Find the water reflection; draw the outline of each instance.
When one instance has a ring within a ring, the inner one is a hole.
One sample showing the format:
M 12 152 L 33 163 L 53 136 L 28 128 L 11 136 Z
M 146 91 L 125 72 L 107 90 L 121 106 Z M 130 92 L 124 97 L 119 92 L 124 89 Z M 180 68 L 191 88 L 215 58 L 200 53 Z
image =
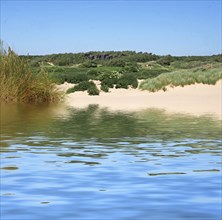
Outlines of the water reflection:
M 152 176 L 165 175 L 176 175 L 181 174 L 179 175 L 183 174 L 187 174 L 183 172 L 166 172 L 164 173 L 149 173 L 148 175 Z
M 38 144 L 38 138 L 44 138 L 46 135 L 46 142 L 48 137 L 60 138 L 73 138 L 73 137 L 81 139 L 104 139 L 108 138 L 110 143 L 111 138 L 138 137 L 145 138 L 149 137 L 151 141 L 166 140 L 174 138 L 178 139 L 183 138 L 204 138 L 213 137 L 218 138 L 221 134 L 221 121 L 216 118 L 207 115 L 201 116 L 193 116 L 181 114 L 171 115 L 163 110 L 155 109 L 150 109 L 139 112 L 112 112 L 105 108 L 100 108 L 96 105 L 91 105 L 85 109 L 68 108 L 64 106 L 40 106 L 18 105 L 3 106 L 1 108 L 1 129 L 4 137 L 13 137 L 13 134 L 17 138 L 25 136 L 34 136 L 36 140 L 36 144 Z
M 85 109 L 67 108 L 63 106 L 40 106 L 10 105 L 1 107 L 1 185 L 2 206 L 1 215 L 2 219 L 55 219 L 86 219 L 105 219 L 110 216 L 114 219 L 147 219 L 147 215 L 152 219 L 204 219 L 219 219 L 221 211 L 221 149 L 221 121 L 209 115 L 196 116 L 178 114 L 173 116 L 163 110 L 155 109 L 148 109 L 141 112 L 112 112 L 107 109 L 91 106 Z
M 19 168 L 16 166 L 7 166 L 5 167 L 1 167 L 0 169 L 9 170 L 17 170 Z

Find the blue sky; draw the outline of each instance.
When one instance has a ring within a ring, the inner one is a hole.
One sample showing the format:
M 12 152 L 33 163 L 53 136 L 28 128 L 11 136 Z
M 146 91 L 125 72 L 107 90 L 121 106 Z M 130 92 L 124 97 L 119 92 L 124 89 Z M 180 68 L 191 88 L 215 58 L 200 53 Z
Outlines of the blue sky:
M 109 1 L 105 0 L 95 1 L 77 1 L 73 0 L 65 1 L 47 1 L 41 0 L 37 1 L 1 0 L 1 38 L 5 44 L 10 46 L 19 54 L 44 54 L 74 52 L 122 50 L 145 51 L 160 55 L 170 54 L 173 55 L 209 55 L 221 53 L 221 0 L 196 0 L 152 1 L 148 0 L 138 1 L 121 1 L 117 0 Z

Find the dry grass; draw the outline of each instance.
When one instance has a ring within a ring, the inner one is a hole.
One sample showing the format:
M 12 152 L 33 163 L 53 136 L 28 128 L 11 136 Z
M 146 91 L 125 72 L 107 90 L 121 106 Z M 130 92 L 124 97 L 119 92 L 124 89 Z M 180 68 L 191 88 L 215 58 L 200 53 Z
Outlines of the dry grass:
M 16 102 L 37 103 L 41 103 L 58 102 L 62 98 L 62 94 L 57 90 L 55 85 L 51 81 L 48 77 L 46 72 L 42 70 L 36 75 L 32 74 L 27 63 L 22 59 L 16 55 L 14 51 L 12 51 L 9 47 L 7 51 L 3 49 L 2 43 L 1 42 L 0 61 L 0 96 L 1 102 Z

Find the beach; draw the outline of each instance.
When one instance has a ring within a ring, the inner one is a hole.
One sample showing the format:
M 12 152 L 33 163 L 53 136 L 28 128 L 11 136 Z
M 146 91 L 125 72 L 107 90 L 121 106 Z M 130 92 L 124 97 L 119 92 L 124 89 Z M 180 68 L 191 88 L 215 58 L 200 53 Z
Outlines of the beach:
M 195 115 L 212 114 L 217 116 L 221 118 L 222 112 L 221 104 L 222 94 L 222 80 L 219 80 L 215 85 L 195 84 L 182 87 L 173 87 L 175 88 L 168 87 L 166 91 L 159 91 L 154 93 L 146 91 L 142 91 L 138 89 L 110 89 L 110 92 L 106 93 L 101 91 L 99 96 L 90 96 L 85 92 L 77 92 L 66 95 L 65 103 L 69 106 L 77 108 L 83 108 L 89 105 L 98 105 L 101 107 L 105 107 L 111 110 L 130 111 L 137 111 L 144 110 L 150 108 L 154 108 L 163 109 L 170 113 L 183 113 Z M 58 86 L 59 89 L 65 91 L 74 85 L 66 83 Z

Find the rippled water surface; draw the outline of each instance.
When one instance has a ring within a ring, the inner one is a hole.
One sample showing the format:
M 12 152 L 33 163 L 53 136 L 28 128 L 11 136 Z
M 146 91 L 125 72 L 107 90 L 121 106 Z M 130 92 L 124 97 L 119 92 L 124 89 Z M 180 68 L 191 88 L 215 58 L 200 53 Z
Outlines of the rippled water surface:
M 122 220 L 173 219 L 217 220 L 221 219 L 221 125 L 221 121 L 212 115 L 196 116 L 175 114 L 171 115 L 162 110 L 150 109 L 139 112 L 112 112 L 94 105 L 84 109 L 75 109 L 58 106 L 43 106 L 10 105 L 1 107 L 1 201 L 1 220 L 41 220 L 50 219 L 61 220 L 86 219 L 107 220 L 115 219 Z

